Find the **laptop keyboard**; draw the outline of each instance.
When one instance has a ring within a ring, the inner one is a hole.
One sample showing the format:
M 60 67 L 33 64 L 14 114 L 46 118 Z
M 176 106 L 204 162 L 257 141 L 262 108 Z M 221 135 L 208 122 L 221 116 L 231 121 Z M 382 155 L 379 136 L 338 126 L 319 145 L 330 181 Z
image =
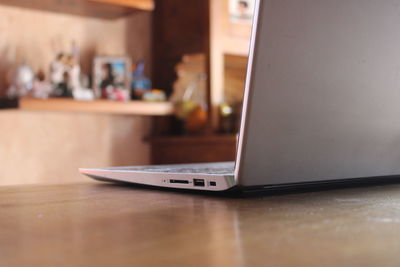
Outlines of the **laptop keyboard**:
M 109 170 L 132 171 L 146 172 L 167 173 L 171 173 L 204 174 L 214 174 L 229 175 L 233 175 L 234 171 L 234 162 L 227 162 L 225 163 L 216 163 L 194 164 L 188 164 L 166 165 L 160 165 L 133 167 L 120 167 L 106 168 Z

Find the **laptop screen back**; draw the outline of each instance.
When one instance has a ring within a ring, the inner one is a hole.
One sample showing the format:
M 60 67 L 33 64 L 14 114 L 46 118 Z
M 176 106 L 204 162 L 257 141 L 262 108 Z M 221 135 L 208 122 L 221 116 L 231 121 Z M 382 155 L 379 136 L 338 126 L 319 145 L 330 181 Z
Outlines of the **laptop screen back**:
M 393 175 L 400 175 L 400 3 L 396 0 L 261 0 L 254 55 L 250 62 L 252 68 L 247 109 L 245 108 L 245 127 L 242 131 L 242 145 L 239 149 L 239 182 L 246 186 L 280 184 Z

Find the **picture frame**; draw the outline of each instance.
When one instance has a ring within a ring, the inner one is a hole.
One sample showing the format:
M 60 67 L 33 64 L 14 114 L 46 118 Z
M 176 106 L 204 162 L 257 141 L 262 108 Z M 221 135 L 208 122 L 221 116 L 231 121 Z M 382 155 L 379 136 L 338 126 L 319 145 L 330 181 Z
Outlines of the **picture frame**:
M 236 24 L 252 24 L 254 14 L 255 4 L 255 0 L 229 0 L 229 12 L 230 22 Z
M 130 100 L 132 73 L 131 75 L 132 61 L 129 57 L 125 56 L 98 56 L 94 58 L 93 69 L 93 91 L 95 92 L 96 98 L 100 98 L 114 100 Z

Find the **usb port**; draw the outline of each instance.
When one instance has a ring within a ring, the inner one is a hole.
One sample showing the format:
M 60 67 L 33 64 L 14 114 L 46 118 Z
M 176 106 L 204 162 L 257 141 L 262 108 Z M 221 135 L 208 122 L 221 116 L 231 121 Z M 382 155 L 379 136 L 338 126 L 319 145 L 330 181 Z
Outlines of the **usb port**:
M 216 182 L 214 181 L 210 181 L 209 184 L 211 186 L 216 186 Z
M 189 181 L 188 180 L 184 180 L 170 179 L 170 183 L 175 184 L 189 184 Z
M 194 179 L 193 182 L 194 186 L 203 187 L 205 186 L 205 180 L 203 179 Z

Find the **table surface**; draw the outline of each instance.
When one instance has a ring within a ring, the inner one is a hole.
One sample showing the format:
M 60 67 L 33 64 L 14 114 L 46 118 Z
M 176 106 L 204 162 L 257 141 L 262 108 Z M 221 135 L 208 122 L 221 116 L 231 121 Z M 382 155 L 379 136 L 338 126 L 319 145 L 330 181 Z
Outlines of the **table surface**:
M 400 185 L 385 185 L 359 188 L 269 196 L 262 196 L 243 198 L 226 197 L 149 189 L 116 185 L 89 184 L 0 187 L 0 266 L 325 266 L 400 266 Z

